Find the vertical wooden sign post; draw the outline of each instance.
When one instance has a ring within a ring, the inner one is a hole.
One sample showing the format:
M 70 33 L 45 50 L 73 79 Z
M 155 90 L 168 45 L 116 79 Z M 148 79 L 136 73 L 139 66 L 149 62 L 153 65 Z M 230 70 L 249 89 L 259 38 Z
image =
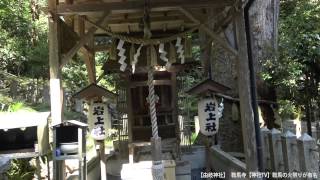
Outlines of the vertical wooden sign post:
M 92 121 L 94 126 L 93 127 L 91 131 L 91 135 L 95 140 L 98 147 L 97 150 L 97 156 L 98 154 L 100 160 L 101 176 L 101 180 L 107 180 L 106 164 L 105 151 L 105 145 L 104 141 L 106 138 L 106 134 L 105 123 L 104 114 L 106 110 L 107 107 L 104 104 L 100 103 L 96 103 L 93 101 L 91 105 L 92 105 L 92 111 L 89 113 L 92 113 Z M 100 102 L 101 100 L 101 98 L 97 98 L 99 99 Z

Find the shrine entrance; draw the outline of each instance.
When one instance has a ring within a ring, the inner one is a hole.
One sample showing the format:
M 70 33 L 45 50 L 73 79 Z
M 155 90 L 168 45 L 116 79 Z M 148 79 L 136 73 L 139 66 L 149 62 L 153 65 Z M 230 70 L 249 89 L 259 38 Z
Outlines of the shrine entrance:
M 48 0 L 49 24 L 50 78 L 51 104 L 52 119 L 55 125 L 62 122 L 61 109 L 63 100 L 56 97 L 61 97 L 61 68 L 70 61 L 78 51 L 82 54 L 88 73 L 88 79 L 90 84 L 98 85 L 100 80 L 106 77 L 117 76 L 118 78 L 114 85 L 117 98 L 116 108 L 118 121 L 119 143 L 126 140 L 120 137 L 126 136 L 125 128 L 127 132 L 127 143 L 129 164 L 122 166 L 126 173 L 131 172 L 137 167 L 149 167 L 150 177 L 164 179 L 164 169 L 171 166 L 186 167 L 191 172 L 190 163 L 195 162 L 190 156 L 187 164 L 183 160 L 180 146 L 181 140 L 181 122 L 186 111 L 178 102 L 178 86 L 177 75 L 182 71 L 194 68 L 202 69 L 204 79 L 214 80 L 212 73 L 213 69 L 212 58 L 222 54 L 227 58 L 223 60 L 236 60 L 237 77 L 232 80 L 238 83 L 238 89 L 240 100 L 241 124 L 246 161 L 247 171 L 257 171 L 257 157 L 252 109 L 249 69 L 244 8 L 247 2 L 235 0 L 224 1 L 218 0 L 211 1 L 203 0 L 198 1 L 182 0 L 166 1 L 162 0 L 152 1 L 148 0 L 112 1 L 107 0 L 96 2 L 81 0 L 68 0 L 59 2 L 52 0 Z M 103 139 L 95 139 L 100 145 L 99 153 L 101 172 L 101 177 L 105 176 L 106 162 Z M 202 92 L 213 97 L 218 93 L 227 94 L 228 88 L 221 91 L 212 90 L 210 83 L 202 87 L 200 81 L 194 83 Z M 105 52 L 105 61 L 102 69 L 103 73 L 97 74 L 95 63 L 95 56 L 97 52 Z M 206 151 L 201 153 L 209 156 L 210 143 L 207 143 Z M 217 133 L 218 127 L 212 130 L 213 125 L 218 126 L 218 122 L 210 126 L 210 131 Z M 103 128 L 91 130 L 97 130 L 98 134 L 106 135 Z M 206 165 L 209 169 L 209 158 L 202 158 L 208 161 Z M 138 165 L 144 160 L 151 162 Z M 209 142 L 214 134 L 209 134 Z M 143 159 L 139 159 L 142 155 L 148 155 Z M 92 108 L 93 102 L 88 107 Z M 89 116 L 88 121 L 93 121 Z M 219 117 L 223 116 L 220 111 Z M 99 96 L 99 100 L 104 99 Z M 212 118 L 209 120 L 219 120 Z

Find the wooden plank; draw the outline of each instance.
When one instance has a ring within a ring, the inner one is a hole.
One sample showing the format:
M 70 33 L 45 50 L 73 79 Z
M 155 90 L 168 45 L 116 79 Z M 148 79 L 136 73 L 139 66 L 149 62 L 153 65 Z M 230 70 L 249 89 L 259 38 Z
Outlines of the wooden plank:
M 167 23 L 174 22 L 178 20 L 186 22 L 190 22 L 190 20 L 184 16 L 184 15 L 180 13 L 180 15 L 170 16 L 166 16 L 166 15 L 159 17 L 150 17 L 150 22 L 153 23 L 159 23 L 157 24 L 163 23 Z M 108 25 L 112 26 L 121 25 L 136 25 L 137 23 L 141 23 L 141 18 L 143 18 L 143 14 L 141 17 L 134 18 L 130 17 L 122 19 L 110 19 L 110 21 L 108 21 Z
M 107 44 L 109 45 L 95 45 L 93 51 L 98 52 L 106 51 L 110 51 L 111 47 L 111 45 Z
M 148 85 L 148 81 L 135 81 L 137 82 L 132 82 L 130 85 L 131 89 L 132 88 L 140 86 L 146 86 Z M 154 81 L 154 85 L 171 85 L 171 80 L 154 80 L 153 83 Z
M 97 12 L 110 11 L 113 13 L 128 13 L 143 12 L 144 6 L 144 1 L 125 1 L 121 2 L 99 2 L 81 3 L 69 5 L 67 4 L 62 4 L 57 7 L 57 11 L 59 15 L 78 14 L 90 14 Z M 219 8 L 233 5 L 234 1 L 232 0 L 196 0 L 198 1 L 190 0 L 167 0 L 165 1 L 151 1 L 150 3 L 151 11 L 166 11 L 175 10 L 180 7 L 191 8 L 203 8 L 212 7 Z
M 204 76 L 208 77 L 210 61 L 211 47 L 212 47 L 211 45 L 212 41 L 205 32 L 201 29 L 199 30 L 200 48 L 200 55 L 202 66 L 204 69 Z
M 254 117 L 253 110 L 251 102 L 251 95 L 249 71 L 249 67 L 247 50 L 245 26 L 244 17 L 244 11 L 242 10 L 237 13 L 235 20 L 236 21 L 237 33 L 236 31 L 237 36 L 238 52 L 239 54 L 237 62 L 238 76 L 238 85 L 240 101 L 240 106 L 242 129 L 243 140 L 244 146 L 245 158 L 247 169 L 247 173 L 252 172 L 258 172 L 258 165 L 256 144 L 255 133 L 254 121 Z
M 223 151 L 218 147 L 217 146 L 213 146 L 210 148 L 209 157 L 207 157 L 210 161 L 210 165 L 212 169 L 213 169 L 217 172 L 225 172 L 225 179 L 239 180 L 248 179 L 248 175 L 247 173 L 247 178 L 243 178 L 237 177 L 238 178 L 232 177 L 231 178 L 231 173 L 238 172 L 243 173 L 246 171 L 246 167 L 245 163 L 244 163 L 238 159 Z
M 78 32 L 80 37 L 84 35 L 85 33 L 85 20 L 84 22 L 85 16 L 82 16 L 78 18 Z
M 63 56 L 60 67 L 62 67 L 76 54 L 78 50 L 86 44 L 94 34 L 96 32 L 97 28 L 95 27 L 91 27 L 86 34 L 81 37 L 81 38 L 71 50 Z M 104 14 L 96 23 L 96 24 L 101 25 L 105 24 L 109 17 L 109 13 L 104 13 Z
M 198 18 L 191 13 L 193 12 L 191 12 L 185 8 L 179 8 L 179 10 L 187 16 L 191 20 L 196 23 L 201 25 L 200 28 L 201 29 L 206 32 L 209 36 L 223 48 L 232 54 L 232 55 L 237 56 L 238 52 L 232 47 L 222 38 L 212 30 L 206 25 L 205 24 L 200 24 L 202 23 Z

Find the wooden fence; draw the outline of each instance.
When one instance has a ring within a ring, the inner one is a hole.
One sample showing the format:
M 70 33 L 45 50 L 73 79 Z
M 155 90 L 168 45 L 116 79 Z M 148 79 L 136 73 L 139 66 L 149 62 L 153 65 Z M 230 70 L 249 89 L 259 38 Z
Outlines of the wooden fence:
M 261 132 L 262 141 L 264 172 L 269 172 L 269 177 L 289 179 L 320 179 L 319 168 L 319 150 L 315 139 L 305 133 L 298 138 L 292 132 L 288 131 L 281 133 L 279 130 L 275 129 L 270 130 L 262 127 Z M 237 159 L 230 154 L 221 150 L 219 147 L 212 146 L 210 149 L 209 158 L 208 158 L 212 170 L 220 172 L 225 172 L 226 178 L 229 179 L 233 172 L 246 172 L 246 166 L 244 162 Z M 238 180 L 242 178 L 234 178 Z
M 312 137 L 305 133 L 298 138 L 291 132 L 287 131 L 283 133 L 276 129 L 269 130 L 265 128 L 261 128 L 262 145 L 264 158 L 264 163 L 265 171 L 274 172 L 284 172 L 292 174 L 298 173 L 299 174 L 307 174 L 310 178 L 310 173 L 315 174 L 319 177 L 319 150 L 317 146 L 316 141 Z

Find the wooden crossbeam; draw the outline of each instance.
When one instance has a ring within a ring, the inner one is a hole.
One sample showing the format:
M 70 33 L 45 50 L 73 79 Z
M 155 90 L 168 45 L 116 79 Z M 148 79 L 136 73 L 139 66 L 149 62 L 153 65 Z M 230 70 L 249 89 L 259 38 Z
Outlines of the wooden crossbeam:
M 75 41 L 79 41 L 81 39 L 80 36 L 83 36 L 84 33 L 79 35 L 67 24 L 65 23 L 67 22 L 61 21 L 59 22 L 62 23 L 62 27 L 66 29 L 69 36 L 70 35 Z M 86 45 L 84 45 L 84 46 L 80 48 L 80 52 L 84 53 L 85 52 L 89 52 L 94 50 L 90 48 Z
M 95 57 L 94 52 L 88 52 L 84 53 L 84 61 L 86 65 L 86 67 L 88 74 L 89 81 L 90 85 L 92 83 L 96 83 L 96 79 L 95 66 Z
M 97 84 L 101 81 L 99 80 L 103 80 L 102 79 L 105 75 L 104 71 L 102 74 L 100 74 L 96 81 L 96 85 Z
M 201 25 L 200 28 L 204 31 L 215 41 L 220 44 L 222 48 L 223 48 L 231 53 L 233 54 L 231 55 L 237 56 L 238 52 L 232 47 L 223 39 L 206 25 L 201 23 L 201 21 L 196 18 L 191 12 L 186 9 L 182 7 L 178 9 L 191 20 L 196 23 Z
M 99 2 L 83 3 L 68 5 L 70 4 L 61 4 L 57 6 L 57 12 L 59 15 L 78 14 L 88 14 L 96 12 L 110 11 L 113 13 L 130 13 L 139 12 L 143 11 L 144 5 L 144 1 L 123 1 L 121 2 Z M 151 11 L 163 11 L 176 10 L 177 8 L 182 6 L 186 8 L 203 8 L 212 7 L 219 8 L 227 6 L 231 6 L 234 2 L 233 0 L 167 0 L 163 1 L 151 1 L 150 3 Z
M 93 50 L 94 52 L 109 51 L 111 47 L 112 46 L 108 44 L 106 45 L 95 45 Z
M 78 51 L 78 50 L 86 44 L 94 34 L 96 32 L 97 28 L 93 26 L 93 27 L 90 28 L 87 33 L 83 35 L 79 41 L 77 42 L 73 48 L 69 50 L 69 52 L 64 55 L 63 56 L 61 62 L 60 67 L 63 67 Z M 104 14 L 96 23 L 100 25 L 105 24 L 105 23 L 108 18 L 110 14 L 111 13 L 104 13 Z
M 94 46 L 94 42 L 93 35 L 89 38 L 87 45 L 82 46 L 79 50 L 82 54 L 84 58 L 83 58 L 85 63 L 88 74 L 89 83 L 95 83 L 96 79 L 95 74 L 95 57 L 93 47 Z M 68 33 L 72 36 L 78 41 L 81 39 L 80 36 L 84 36 L 85 32 L 85 25 L 83 17 L 81 19 L 80 17 L 78 23 L 79 29 L 79 35 L 72 29 L 68 26 L 65 28 L 68 28 Z

